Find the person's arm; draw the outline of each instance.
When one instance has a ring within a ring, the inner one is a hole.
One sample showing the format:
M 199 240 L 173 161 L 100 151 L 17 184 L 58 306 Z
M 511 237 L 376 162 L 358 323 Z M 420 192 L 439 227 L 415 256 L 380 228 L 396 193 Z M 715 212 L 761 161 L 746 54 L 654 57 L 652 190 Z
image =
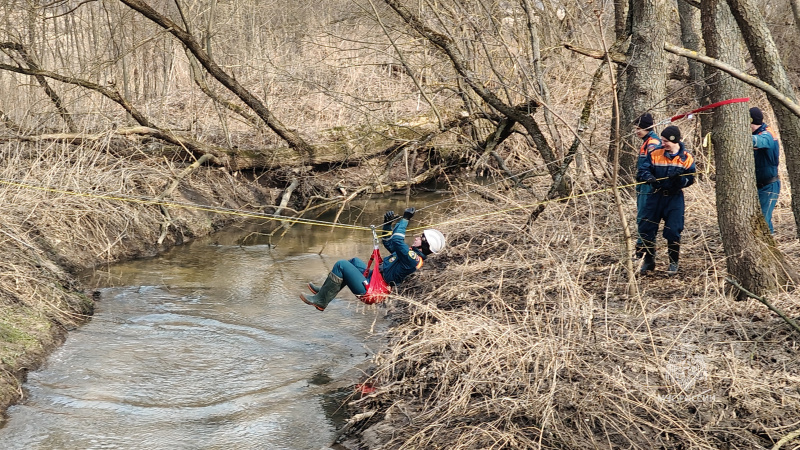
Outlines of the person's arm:
M 641 182 L 645 182 L 649 184 L 653 184 L 657 181 L 652 171 L 652 157 L 651 159 L 652 151 L 642 159 L 639 168 L 637 175 L 637 180 Z
M 696 167 L 695 165 L 694 158 L 690 155 L 687 154 L 686 168 L 684 171 L 684 175 L 681 177 L 682 179 L 683 188 L 690 186 L 695 182 Z
M 405 235 L 407 226 L 409 222 L 407 218 L 400 218 L 395 225 L 390 236 L 383 239 L 384 246 L 389 252 L 398 254 L 398 255 L 406 253 L 408 250 L 408 246 L 405 242 Z
M 775 140 L 771 133 L 767 131 L 762 132 L 752 136 L 752 141 L 754 149 L 769 149 L 773 144 Z
M 394 212 L 390 210 L 385 213 L 383 219 L 383 223 L 382 228 L 385 233 L 383 239 L 382 237 L 382 242 L 385 248 L 391 252 L 389 245 L 390 238 L 392 234 L 392 224 L 398 217 Z

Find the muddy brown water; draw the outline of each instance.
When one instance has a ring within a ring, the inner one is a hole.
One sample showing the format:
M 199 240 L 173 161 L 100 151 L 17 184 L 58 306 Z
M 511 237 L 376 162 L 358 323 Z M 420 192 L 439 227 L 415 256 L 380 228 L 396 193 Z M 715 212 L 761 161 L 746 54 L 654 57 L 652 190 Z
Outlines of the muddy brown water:
M 52 354 L 43 368 L 29 374 L 23 402 L 8 409 L 9 419 L 0 432 L 0 447 L 4 449 L 327 449 L 346 417 L 340 406 L 348 400 L 374 352 L 384 345 L 379 333 L 386 328 L 385 308 L 363 306 L 346 288 L 324 313 L 300 302 L 298 295 L 310 280 L 320 282 L 338 258 L 357 256 L 367 260 L 373 246 L 369 232 L 319 226 L 295 225 L 282 237 L 267 237 L 264 223 L 238 226 L 173 249 L 157 257 L 114 265 L 88 274 L 84 282 L 102 293 L 91 322 L 70 333 L 64 345 Z M 340 218 L 340 222 L 364 224 L 378 223 L 387 208 L 403 213 L 405 198 L 393 197 L 356 204 Z M 434 194 L 414 201 L 432 203 L 442 199 Z M 414 218 L 426 223 L 424 210 Z

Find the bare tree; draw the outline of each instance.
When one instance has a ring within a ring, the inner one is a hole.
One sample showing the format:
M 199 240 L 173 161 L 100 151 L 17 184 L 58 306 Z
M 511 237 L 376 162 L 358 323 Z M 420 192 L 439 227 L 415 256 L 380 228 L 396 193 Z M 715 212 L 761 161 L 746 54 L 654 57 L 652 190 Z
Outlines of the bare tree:
M 621 110 L 620 115 L 620 127 L 625 130 L 640 114 L 653 111 L 654 106 L 663 101 L 666 91 L 666 62 L 664 48 L 666 29 L 663 18 L 667 16 L 666 12 L 667 4 L 666 0 L 632 0 L 629 13 L 632 21 L 631 34 L 631 41 L 627 51 L 627 60 L 626 77 L 622 92 L 619 92 Z M 638 154 L 635 150 L 642 144 L 635 135 L 630 135 L 625 151 L 620 153 L 619 165 L 623 176 L 629 179 L 635 171 Z
M 432 26 L 426 23 L 420 15 L 408 8 L 400 0 L 384 0 L 387 5 L 394 10 L 401 19 L 417 33 L 435 45 L 448 59 L 461 80 L 481 99 L 493 109 L 512 121 L 520 124 L 535 144 L 552 178 L 562 182 L 556 155 L 533 116 L 541 104 L 534 98 L 524 98 L 517 104 L 512 104 L 513 94 L 509 91 L 509 86 L 501 84 L 498 89 L 489 88 L 489 82 L 480 76 L 464 56 L 465 52 L 460 48 L 455 40 L 444 31 L 439 31 Z M 503 80 L 502 76 L 496 68 L 492 66 L 491 58 L 487 58 L 487 62 L 494 77 Z
M 718 221 L 727 258 L 728 273 L 752 292 L 763 293 L 774 289 L 790 280 L 790 271 L 783 256 L 777 248 L 761 212 L 757 199 L 752 148 L 750 137 L 747 107 L 742 102 L 714 109 L 714 128 L 712 136 L 717 176 L 717 199 Z M 702 18 L 705 25 L 703 33 L 708 55 L 739 68 L 744 67 L 743 46 L 742 39 L 728 5 L 725 0 L 702 0 Z M 712 101 L 745 96 L 747 92 L 743 83 L 708 65 L 706 71 L 708 81 L 716 87 L 711 94 Z
M 314 154 L 313 147 L 309 144 L 296 132 L 288 128 L 276 118 L 270 110 L 260 100 L 217 64 L 199 42 L 179 25 L 157 11 L 141 0 L 118 0 L 143 15 L 175 36 L 185 45 L 209 73 L 244 102 L 277 134 L 291 146 L 303 154 L 310 156 Z
M 765 21 L 764 17 L 759 10 L 757 4 L 749 0 L 729 0 L 728 3 L 747 44 L 752 59 L 760 78 L 774 87 L 793 102 L 797 104 L 797 98 L 792 85 L 784 68 L 781 57 Z M 800 236 L 800 118 L 789 110 L 776 98 L 769 96 L 769 100 L 777 119 L 784 151 L 790 184 L 792 192 L 792 204 L 798 236 Z

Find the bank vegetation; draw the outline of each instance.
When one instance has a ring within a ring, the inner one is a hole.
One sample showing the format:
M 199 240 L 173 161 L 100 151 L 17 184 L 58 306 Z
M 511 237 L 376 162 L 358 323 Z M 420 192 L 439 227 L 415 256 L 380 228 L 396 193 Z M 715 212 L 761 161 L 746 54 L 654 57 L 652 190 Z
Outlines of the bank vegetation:
M 441 216 L 450 246 L 392 300 L 396 324 L 369 380 L 377 392 L 352 401 L 354 417 L 342 433 L 342 441 L 371 448 L 653 448 L 742 448 L 796 444 L 798 421 L 796 299 L 800 197 L 800 121 L 795 113 L 800 33 L 794 0 L 765 5 L 746 0 L 593 2 L 332 0 L 321 3 L 304 1 L 64 0 L 41 2 L 9 0 L 0 5 L 0 203 L 0 240 L 5 257 L 0 264 L 0 396 L 5 406 L 24 395 L 21 381 L 69 331 L 92 317 L 93 297 L 76 282 L 76 273 L 99 265 L 153 254 L 238 220 L 231 210 L 270 221 L 314 219 L 323 210 L 347 208 L 353 198 L 401 190 L 410 196 L 433 180 L 444 182 L 460 204 Z M 676 121 L 697 163 L 700 181 L 689 189 L 682 275 L 637 278 L 631 256 L 635 214 L 633 176 L 638 144 L 628 125 L 641 113 L 651 112 L 662 127 L 671 117 L 723 99 L 750 99 Z M 782 134 L 784 188 L 776 217 L 777 234 L 770 235 L 758 208 L 746 108 L 759 105 Z

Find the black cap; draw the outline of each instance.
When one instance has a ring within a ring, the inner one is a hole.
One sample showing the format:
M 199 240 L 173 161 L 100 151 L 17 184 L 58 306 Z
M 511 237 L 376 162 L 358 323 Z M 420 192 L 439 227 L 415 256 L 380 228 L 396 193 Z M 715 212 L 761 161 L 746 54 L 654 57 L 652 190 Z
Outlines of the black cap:
M 643 113 L 634 123 L 638 128 L 645 129 L 649 129 L 653 127 L 654 121 L 652 115 L 648 113 Z
M 661 137 L 662 137 L 669 141 L 673 143 L 677 143 L 681 140 L 681 135 L 680 131 L 678 127 L 673 125 L 669 125 L 661 133 Z
M 763 123 L 763 114 L 762 112 L 759 108 L 755 107 L 751 107 L 749 111 L 751 120 L 751 124 L 758 125 L 764 124 Z

